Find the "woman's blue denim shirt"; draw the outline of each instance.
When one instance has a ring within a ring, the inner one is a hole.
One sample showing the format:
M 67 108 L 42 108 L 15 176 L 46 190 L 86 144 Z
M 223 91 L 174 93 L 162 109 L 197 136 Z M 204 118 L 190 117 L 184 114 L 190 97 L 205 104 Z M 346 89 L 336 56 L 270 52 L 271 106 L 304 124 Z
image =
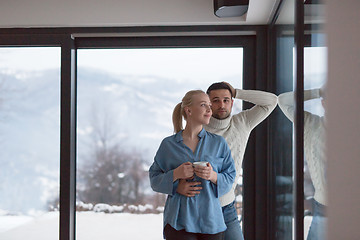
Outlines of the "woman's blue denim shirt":
M 160 145 L 155 157 L 154 162 L 150 168 L 149 173 L 152 190 L 168 195 L 164 211 L 164 228 L 167 223 L 177 230 L 184 230 L 188 232 L 208 234 L 215 234 L 226 230 L 221 206 L 218 198 L 230 190 L 235 178 L 236 172 L 230 150 L 224 138 L 218 135 L 210 133 L 202 129 L 198 135 L 199 142 L 194 153 L 183 143 L 182 130 L 174 135 L 165 138 Z M 217 174 L 217 184 L 195 177 L 196 180 L 201 182 L 202 189 L 199 194 L 193 197 L 186 197 L 176 192 L 178 181 L 173 182 L 173 170 L 184 162 L 205 161 L 210 163 L 213 169 Z

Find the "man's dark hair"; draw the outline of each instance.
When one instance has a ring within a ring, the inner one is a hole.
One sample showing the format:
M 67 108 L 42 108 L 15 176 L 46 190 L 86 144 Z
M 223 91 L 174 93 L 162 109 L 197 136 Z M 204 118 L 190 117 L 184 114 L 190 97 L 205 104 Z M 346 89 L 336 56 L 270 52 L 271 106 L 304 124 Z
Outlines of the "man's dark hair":
M 210 85 L 206 92 L 208 94 L 210 94 L 211 91 L 214 90 L 224 89 L 229 90 L 231 96 L 232 96 L 232 92 L 230 88 L 226 83 L 222 82 L 215 82 L 217 83 L 212 83 L 214 84 Z

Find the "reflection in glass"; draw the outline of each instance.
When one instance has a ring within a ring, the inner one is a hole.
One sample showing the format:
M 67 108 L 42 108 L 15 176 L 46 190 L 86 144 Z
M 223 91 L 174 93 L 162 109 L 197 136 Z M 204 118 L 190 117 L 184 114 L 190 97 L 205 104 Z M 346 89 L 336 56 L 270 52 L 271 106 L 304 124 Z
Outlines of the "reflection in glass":
M 58 239 L 59 234 L 58 225 L 59 176 L 60 156 L 60 116 L 59 112 L 60 106 L 60 48 L 54 47 L 15 47 L 13 48 L 0 48 L 0 163 L 1 167 L 0 174 L 0 239 L 10 239 L 14 240 L 27 239 Z
M 327 187 L 326 168 L 327 160 L 325 156 L 326 115 L 324 110 L 326 102 L 327 58 L 326 37 L 324 33 L 325 11 L 323 0 L 317 1 L 305 1 L 305 26 L 309 29 L 310 34 L 306 34 L 305 37 L 309 42 L 304 50 L 304 121 L 304 155 L 305 159 L 304 180 L 305 209 L 304 228 L 304 238 L 308 240 L 326 240 L 327 216 L 326 212 L 327 200 Z
M 325 102 L 325 86 L 326 70 L 325 66 L 326 52 L 326 48 L 318 48 L 312 47 L 310 48 L 305 48 L 305 77 L 304 86 L 309 89 L 304 90 L 304 110 L 304 151 L 305 163 L 304 174 L 305 216 L 304 223 L 305 239 L 312 240 L 320 240 L 325 239 L 326 217 L 326 207 L 327 203 L 326 194 L 326 160 L 324 152 L 325 150 L 325 124 L 324 111 L 322 106 Z M 295 100 L 294 92 L 288 92 L 279 95 L 279 106 L 288 119 L 293 122 L 295 114 Z
M 326 104 L 326 98 L 325 94 L 326 90 L 327 62 L 327 51 L 326 47 L 316 47 L 321 40 L 323 46 L 324 34 L 312 34 L 312 43 L 313 47 L 308 47 L 304 49 L 304 68 L 305 66 L 304 85 L 305 89 L 304 94 L 304 154 L 306 166 L 308 171 L 305 171 L 305 176 L 308 175 L 311 181 L 304 183 L 304 187 L 309 186 L 305 191 L 305 201 L 309 203 L 309 208 L 304 210 L 309 212 L 308 216 L 305 216 L 304 222 L 305 227 L 310 226 L 304 230 L 308 240 L 326 240 L 326 226 L 327 186 L 326 171 L 325 144 L 326 124 L 324 108 Z M 313 192 L 306 191 L 312 182 Z
M 242 88 L 242 70 L 243 48 L 198 48 L 187 49 L 144 49 L 78 50 L 78 128 L 77 195 L 76 232 L 78 240 L 106 239 L 110 240 L 119 238 L 130 239 L 162 239 L 162 214 L 166 196 L 152 192 L 149 184 L 148 171 L 162 139 L 172 134 L 173 130 L 171 115 L 174 107 L 185 93 L 190 89 L 206 89 L 212 82 L 226 81 L 238 88 Z M 239 112 L 242 108 L 239 104 L 233 108 L 233 113 Z M 242 207 L 242 198 L 238 196 L 238 206 Z M 222 61 L 213 61 L 214 58 Z
M 270 223 L 274 239 L 283 240 L 293 239 L 293 217 L 294 213 L 293 208 L 293 184 L 294 186 L 293 177 L 293 124 L 289 121 L 286 118 L 278 107 L 272 114 L 270 124 L 273 131 L 272 138 L 273 143 L 272 146 L 273 149 L 272 154 L 273 161 L 272 165 L 273 179 L 273 183 L 272 190 L 275 194 L 272 200 L 274 221 Z M 277 94 L 287 91 L 293 91 L 293 57 L 294 37 L 290 35 L 280 35 L 277 39 L 277 60 L 276 64 Z M 277 29 L 281 32 L 285 31 L 290 26 L 278 26 Z
M 294 204 L 293 191 L 294 187 L 293 174 L 293 124 L 287 119 L 279 108 L 276 108 L 270 116 L 270 138 L 271 158 L 269 166 L 270 170 L 270 192 L 274 194 L 269 195 L 270 201 L 270 222 L 269 220 L 270 239 L 285 240 L 293 239 L 294 210 L 293 208 Z M 272 71 L 273 71 L 274 93 L 278 95 L 285 92 L 293 91 L 294 81 L 294 48 L 295 44 L 294 39 L 294 15 L 295 7 L 294 0 L 282 1 L 279 15 L 274 25 L 271 26 L 272 39 L 275 51 L 272 52 L 272 59 L 271 64 L 273 64 Z

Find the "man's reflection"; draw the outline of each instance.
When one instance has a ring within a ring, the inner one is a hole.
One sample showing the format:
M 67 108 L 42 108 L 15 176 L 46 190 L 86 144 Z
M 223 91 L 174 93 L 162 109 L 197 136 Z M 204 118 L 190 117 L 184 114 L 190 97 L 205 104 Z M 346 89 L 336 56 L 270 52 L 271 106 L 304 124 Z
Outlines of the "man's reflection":
M 313 185 L 315 190 L 313 204 L 313 216 L 308 235 L 307 240 L 321 240 L 326 239 L 325 233 L 326 221 L 326 207 L 327 203 L 326 194 L 326 161 L 324 149 L 325 147 L 325 124 L 324 117 L 316 114 L 305 111 L 304 114 L 304 153 Z M 290 121 L 294 122 L 295 110 L 294 92 L 288 92 L 279 95 L 279 107 Z M 324 106 L 324 93 L 323 89 L 304 90 L 304 101 L 321 98 Z

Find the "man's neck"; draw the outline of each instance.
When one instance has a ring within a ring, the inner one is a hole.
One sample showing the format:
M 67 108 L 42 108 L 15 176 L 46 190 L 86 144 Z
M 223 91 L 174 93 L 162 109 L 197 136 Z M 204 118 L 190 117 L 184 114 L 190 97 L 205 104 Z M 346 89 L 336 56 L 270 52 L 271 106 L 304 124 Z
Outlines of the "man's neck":
M 212 117 L 218 120 L 225 120 L 229 118 L 231 116 L 229 115 L 223 118 L 221 118 L 217 116 L 212 115 Z

